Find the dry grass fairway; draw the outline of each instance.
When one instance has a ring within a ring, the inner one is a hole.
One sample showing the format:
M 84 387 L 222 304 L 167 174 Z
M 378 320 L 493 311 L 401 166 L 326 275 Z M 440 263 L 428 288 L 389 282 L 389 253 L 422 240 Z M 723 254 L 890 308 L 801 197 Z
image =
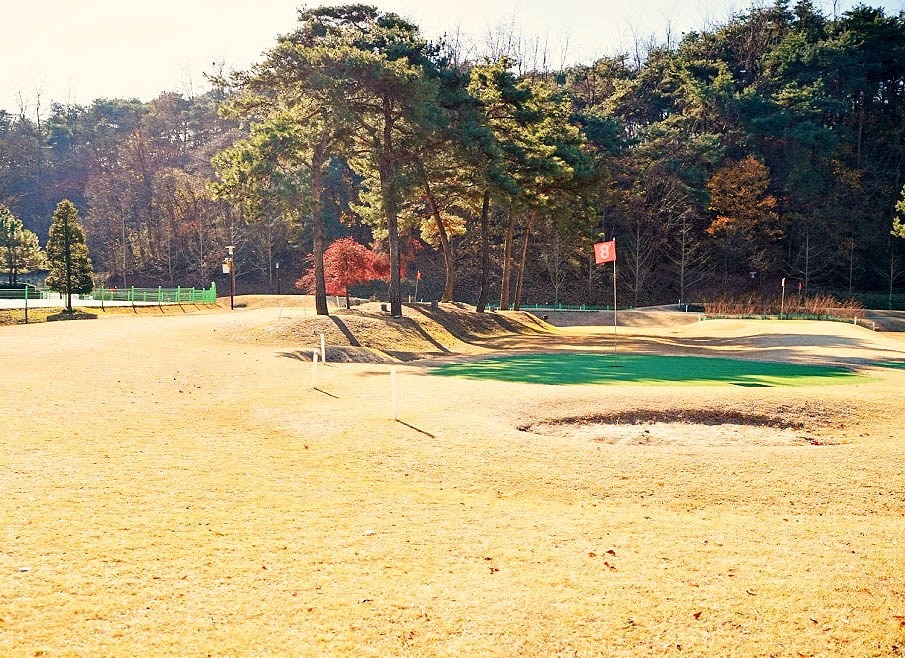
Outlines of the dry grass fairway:
M 274 334 L 274 322 L 308 322 L 298 309 L 252 308 L 235 312 L 127 317 L 0 328 L 0 367 L 5 385 L 0 454 L 0 656 L 261 656 L 265 655 L 448 656 L 892 656 L 905 654 L 905 435 L 902 418 L 905 369 L 864 365 L 905 359 L 905 340 L 840 324 L 714 321 L 676 327 L 622 328 L 624 347 L 643 352 L 855 364 L 877 380 L 857 385 L 790 388 L 595 386 L 549 386 L 428 376 L 420 360 L 400 366 L 401 423 L 390 421 L 387 364 L 345 363 L 321 367 L 320 391 L 310 389 L 310 364 L 290 356 L 316 342 L 303 331 Z M 595 440 L 580 434 L 520 432 L 518 426 L 563 418 L 649 411 L 777 415 L 803 423 L 826 445 L 658 444 Z M 486 335 L 440 351 L 444 360 L 523 350 L 607 350 L 608 328 L 575 329 L 528 335 Z

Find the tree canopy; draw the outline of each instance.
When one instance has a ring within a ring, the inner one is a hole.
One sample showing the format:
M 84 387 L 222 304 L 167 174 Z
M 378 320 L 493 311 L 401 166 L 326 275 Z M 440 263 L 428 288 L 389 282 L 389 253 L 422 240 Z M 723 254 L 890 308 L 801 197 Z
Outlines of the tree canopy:
M 773 286 L 784 276 L 798 277 L 809 290 L 888 290 L 905 245 L 889 235 L 903 232 L 899 202 L 905 176 L 905 16 L 863 5 L 829 17 L 807 0 L 779 0 L 740 11 L 724 22 L 665 43 L 638 40 L 632 50 L 553 70 L 518 49 L 518 40 L 498 34 L 493 47 L 465 59 L 452 42 L 427 40 L 413 22 L 366 4 L 300 10 L 297 22 L 247 71 L 212 76 L 213 90 L 195 97 L 166 92 L 151 102 L 105 98 L 86 106 L 57 104 L 40 120 L 0 113 L 0 199 L 28 230 L 44 235 L 55 203 L 66 197 L 81 211 L 100 279 L 115 282 L 205 283 L 217 275 L 225 245 L 235 245 L 239 274 L 261 288 L 270 287 L 275 262 L 282 261 L 301 275 L 313 254 L 318 311 L 326 312 L 323 254 L 330 241 L 349 235 L 387 257 L 391 313 L 399 315 L 403 290 L 414 283 L 403 272 L 405 245 L 418 244 L 418 268 L 428 274 L 421 290 L 436 298 L 515 307 L 522 302 L 606 303 L 606 273 L 594 268 L 590 244 L 604 237 L 620 242 L 619 293 L 629 303 L 660 303 L 750 289 L 749 271 L 761 272 L 757 285 Z

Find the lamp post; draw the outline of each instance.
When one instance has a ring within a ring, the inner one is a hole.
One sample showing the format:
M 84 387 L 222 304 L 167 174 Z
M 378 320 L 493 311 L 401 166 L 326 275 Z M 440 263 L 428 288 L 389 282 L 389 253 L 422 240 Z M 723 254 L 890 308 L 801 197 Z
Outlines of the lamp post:
M 234 310 L 235 280 L 235 269 L 233 257 L 235 246 L 231 245 L 226 247 L 228 253 L 227 262 L 229 271 L 230 291 L 230 302 L 231 310 Z
M 280 267 L 280 263 L 276 261 L 275 265 L 276 273 L 276 294 L 279 295 L 281 294 Z

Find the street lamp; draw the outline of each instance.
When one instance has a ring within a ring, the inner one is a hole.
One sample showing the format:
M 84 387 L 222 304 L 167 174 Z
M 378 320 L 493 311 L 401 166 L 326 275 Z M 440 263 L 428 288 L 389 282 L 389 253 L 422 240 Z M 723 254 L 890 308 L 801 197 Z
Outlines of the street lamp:
M 230 286 L 230 300 L 231 310 L 234 310 L 235 280 L 235 270 L 233 257 L 235 246 L 231 245 L 226 247 L 228 253 L 227 262 L 229 274 Z
M 276 282 L 277 280 L 276 287 L 277 287 L 276 294 L 280 295 L 281 282 L 280 279 L 280 263 L 276 261 L 275 265 L 276 273 Z

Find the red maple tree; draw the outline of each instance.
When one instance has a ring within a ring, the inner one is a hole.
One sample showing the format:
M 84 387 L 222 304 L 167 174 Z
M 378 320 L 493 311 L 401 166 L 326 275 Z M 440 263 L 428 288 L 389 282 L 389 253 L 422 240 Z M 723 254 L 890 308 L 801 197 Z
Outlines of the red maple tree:
M 346 297 L 346 308 L 350 307 L 348 287 L 382 278 L 377 262 L 377 255 L 362 244 L 358 243 L 351 237 L 343 237 L 332 242 L 324 253 L 324 275 L 327 294 Z M 313 294 L 315 284 L 313 259 L 309 255 L 307 272 L 295 283 L 295 287 Z
M 400 278 L 406 278 L 408 265 L 414 262 L 417 252 L 423 248 L 421 244 L 409 237 L 406 241 L 400 241 L 400 252 L 399 256 L 400 268 Z M 375 257 L 375 270 L 378 276 L 374 278 L 389 280 L 390 276 L 390 265 L 389 254 L 385 251 L 381 250 L 377 244 L 378 248 L 373 252 Z

